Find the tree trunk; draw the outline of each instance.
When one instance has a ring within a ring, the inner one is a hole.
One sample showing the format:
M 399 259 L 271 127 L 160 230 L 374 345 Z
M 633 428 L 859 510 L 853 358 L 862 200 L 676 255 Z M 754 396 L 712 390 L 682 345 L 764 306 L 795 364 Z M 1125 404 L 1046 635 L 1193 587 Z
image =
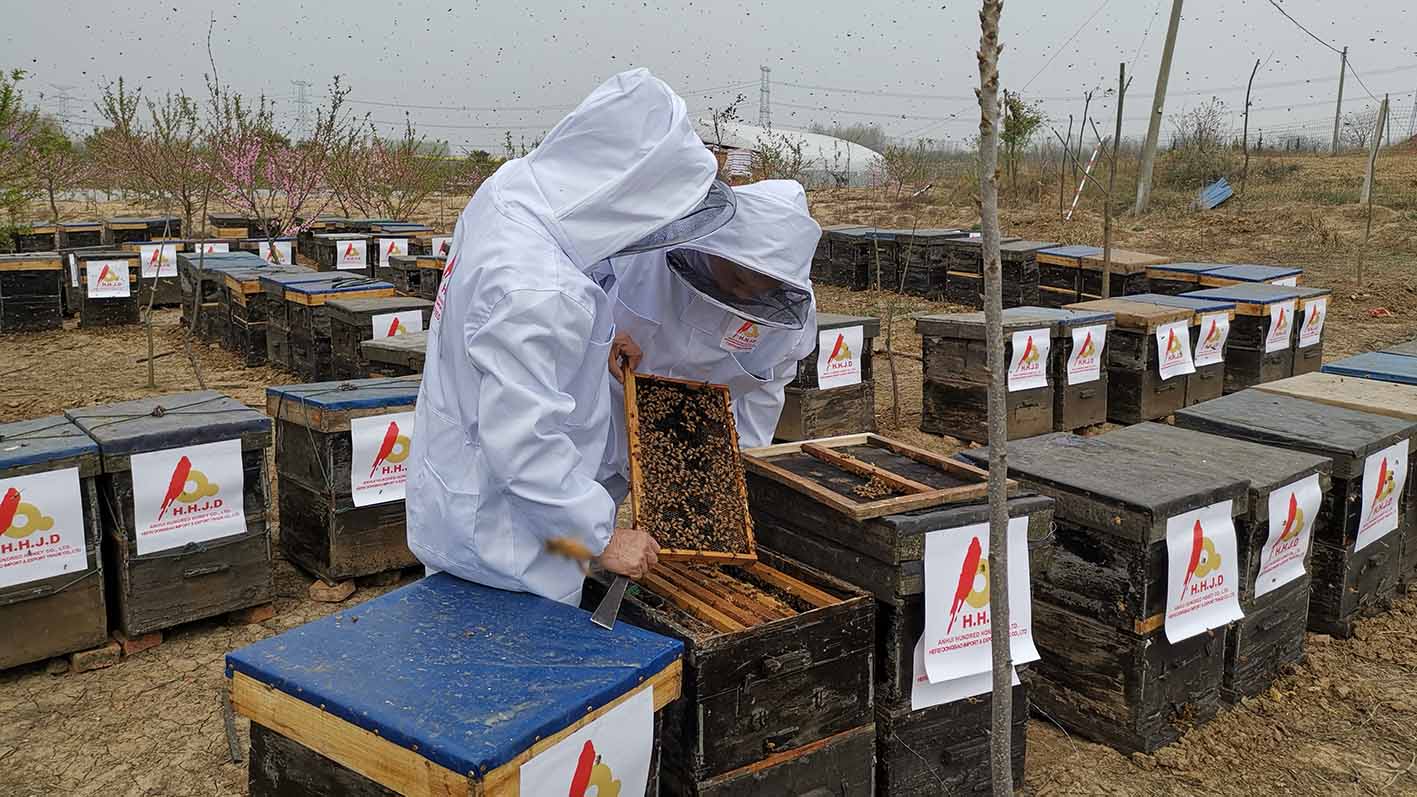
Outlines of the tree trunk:
M 989 565 L 992 665 L 991 773 L 994 795 L 1011 795 L 1013 791 L 1011 743 L 1012 695 L 1012 666 L 1009 642 L 1009 619 L 1006 481 L 1006 373 L 1002 321 L 1002 296 L 998 208 L 998 183 L 999 105 L 998 90 L 999 22 L 1003 0 L 983 0 L 978 58 L 980 77 L 980 206 L 984 275 L 987 354 L 990 376 L 988 395 L 988 441 L 990 447 L 988 493 L 990 509 Z
M 1244 159 L 1242 169 L 1239 194 L 1243 198 L 1247 180 L 1250 155 L 1248 143 L 1248 120 L 1251 101 L 1250 99 L 1254 78 L 1261 63 L 1260 59 L 1257 59 L 1248 82 L 1245 101 L 1243 130 L 1242 137 L 1243 155 Z

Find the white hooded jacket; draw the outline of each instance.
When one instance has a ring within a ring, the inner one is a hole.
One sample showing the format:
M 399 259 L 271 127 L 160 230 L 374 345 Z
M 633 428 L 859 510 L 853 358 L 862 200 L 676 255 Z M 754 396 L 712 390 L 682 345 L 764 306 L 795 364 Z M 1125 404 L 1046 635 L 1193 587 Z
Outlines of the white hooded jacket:
M 598 88 L 552 130 L 532 154 L 505 164 L 478 189 L 457 223 L 429 330 L 426 364 L 417 405 L 406 503 L 409 547 L 427 567 L 502 589 L 526 591 L 572 604 L 579 601 L 583 576 L 578 564 L 545 551 L 544 542 L 555 535 L 579 538 L 598 556 L 611 537 L 613 500 L 595 480 L 609 434 L 608 349 L 615 330 L 607 296 L 584 272 L 600 261 L 683 216 L 702 201 L 715 175 L 715 162 L 693 131 L 682 99 L 642 68 L 619 74 Z
M 798 361 L 810 354 L 817 344 L 815 299 L 809 309 L 802 330 L 774 328 L 749 322 L 705 299 L 668 268 L 666 250 L 610 259 L 615 279 L 609 290 L 618 332 L 629 333 L 644 353 L 638 372 L 725 384 L 730 388 L 736 429 L 742 448 L 771 444 L 784 401 L 785 387 L 794 378 Z M 730 223 L 694 242 L 676 246 L 716 255 L 811 293 L 810 264 L 822 231 L 809 213 L 804 190 L 793 180 L 769 180 L 734 188 L 738 208 Z M 624 476 L 628 466 L 627 436 L 624 424 L 623 387 L 612 381 L 612 435 L 601 477 Z M 600 266 L 596 276 L 603 276 L 607 268 Z

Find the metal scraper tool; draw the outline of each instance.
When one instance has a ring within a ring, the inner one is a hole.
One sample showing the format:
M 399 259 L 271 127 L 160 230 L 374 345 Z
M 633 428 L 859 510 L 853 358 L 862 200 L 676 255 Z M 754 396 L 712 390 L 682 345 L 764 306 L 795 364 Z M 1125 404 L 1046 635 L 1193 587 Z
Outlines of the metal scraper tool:
M 592 614 L 591 619 L 593 623 L 608 630 L 613 630 L 623 598 L 629 582 L 628 578 L 624 576 L 616 576 L 599 604 Z

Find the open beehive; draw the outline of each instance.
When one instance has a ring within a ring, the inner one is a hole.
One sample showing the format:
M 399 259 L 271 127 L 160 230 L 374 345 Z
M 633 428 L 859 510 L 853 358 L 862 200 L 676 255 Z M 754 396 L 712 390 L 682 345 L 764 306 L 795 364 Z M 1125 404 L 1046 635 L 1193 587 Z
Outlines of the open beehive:
M 752 561 L 757 558 L 728 387 L 720 385 L 628 372 L 625 387 L 632 511 L 637 527 L 651 534 L 661 544 L 660 559 L 714 562 Z

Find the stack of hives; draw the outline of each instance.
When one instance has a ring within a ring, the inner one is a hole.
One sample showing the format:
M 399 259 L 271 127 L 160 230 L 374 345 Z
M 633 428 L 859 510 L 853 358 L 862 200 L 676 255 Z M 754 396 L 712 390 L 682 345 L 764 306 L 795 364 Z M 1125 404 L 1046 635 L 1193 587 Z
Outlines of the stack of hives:
M 183 236 L 183 224 L 181 218 L 174 216 L 158 216 L 154 217 L 112 217 L 104 221 L 102 240 L 104 246 L 121 247 L 125 244 L 138 242 L 151 241 L 180 240 Z
M 0 255 L 0 333 L 41 331 L 61 328 L 63 319 L 63 291 L 64 277 L 62 261 L 56 252 L 35 253 Z
M 319 271 L 356 271 L 367 274 L 369 258 L 368 248 L 370 244 L 368 236 L 360 233 L 317 233 L 310 237 L 307 256 L 314 260 Z
M 1228 342 L 1225 387 L 1227 393 L 1301 373 L 1317 370 L 1322 360 L 1322 334 L 1326 319 L 1330 291 L 1324 289 L 1284 286 L 1255 282 L 1242 282 L 1181 294 L 1186 297 L 1231 302 L 1235 305 L 1235 317 Z
M 421 374 L 424 368 L 427 344 L 427 331 L 403 335 L 365 340 L 360 344 L 363 358 L 367 364 L 369 377 L 391 377 Z
M 138 302 L 139 258 L 137 253 L 100 249 L 88 249 L 73 254 L 77 279 L 79 285 L 76 304 L 82 328 L 138 323 L 140 315 Z
M 945 242 L 944 249 L 946 270 L 944 296 L 946 300 L 969 307 L 983 308 L 983 260 L 982 237 L 976 234 L 951 238 Z M 1019 237 L 1005 237 L 1000 238 L 1001 244 L 1019 242 Z M 1005 306 L 1011 306 L 1006 299 Z
M 41 221 L 32 221 L 18 225 L 12 234 L 14 245 L 14 251 L 18 253 L 29 253 L 53 251 L 60 246 L 59 226 L 55 222 Z
M 391 284 L 351 273 L 329 272 L 307 272 L 298 274 L 262 275 L 261 285 L 267 299 L 268 321 L 266 330 L 268 362 L 297 374 L 309 381 L 322 381 L 333 377 L 334 367 L 331 333 L 331 314 L 326 303 L 333 299 L 392 297 L 395 291 Z
M 880 330 L 880 322 L 878 318 L 819 313 L 817 320 L 818 346 L 811 354 L 799 361 L 794 379 L 786 386 L 784 404 L 775 433 L 776 439 L 797 440 L 875 430 L 875 391 L 873 367 L 873 347 Z
M 267 264 L 250 252 L 200 253 L 181 253 L 177 255 L 178 281 L 181 290 L 182 322 L 190 327 L 201 339 L 220 343 L 231 349 L 230 308 L 223 300 L 226 273 L 238 270 L 264 268 Z
M 426 329 L 432 309 L 432 302 L 421 298 L 402 296 L 344 298 L 332 300 L 327 303 L 333 378 L 358 379 L 368 376 L 369 364 L 361 344 L 370 340 L 403 337 L 420 334 Z

